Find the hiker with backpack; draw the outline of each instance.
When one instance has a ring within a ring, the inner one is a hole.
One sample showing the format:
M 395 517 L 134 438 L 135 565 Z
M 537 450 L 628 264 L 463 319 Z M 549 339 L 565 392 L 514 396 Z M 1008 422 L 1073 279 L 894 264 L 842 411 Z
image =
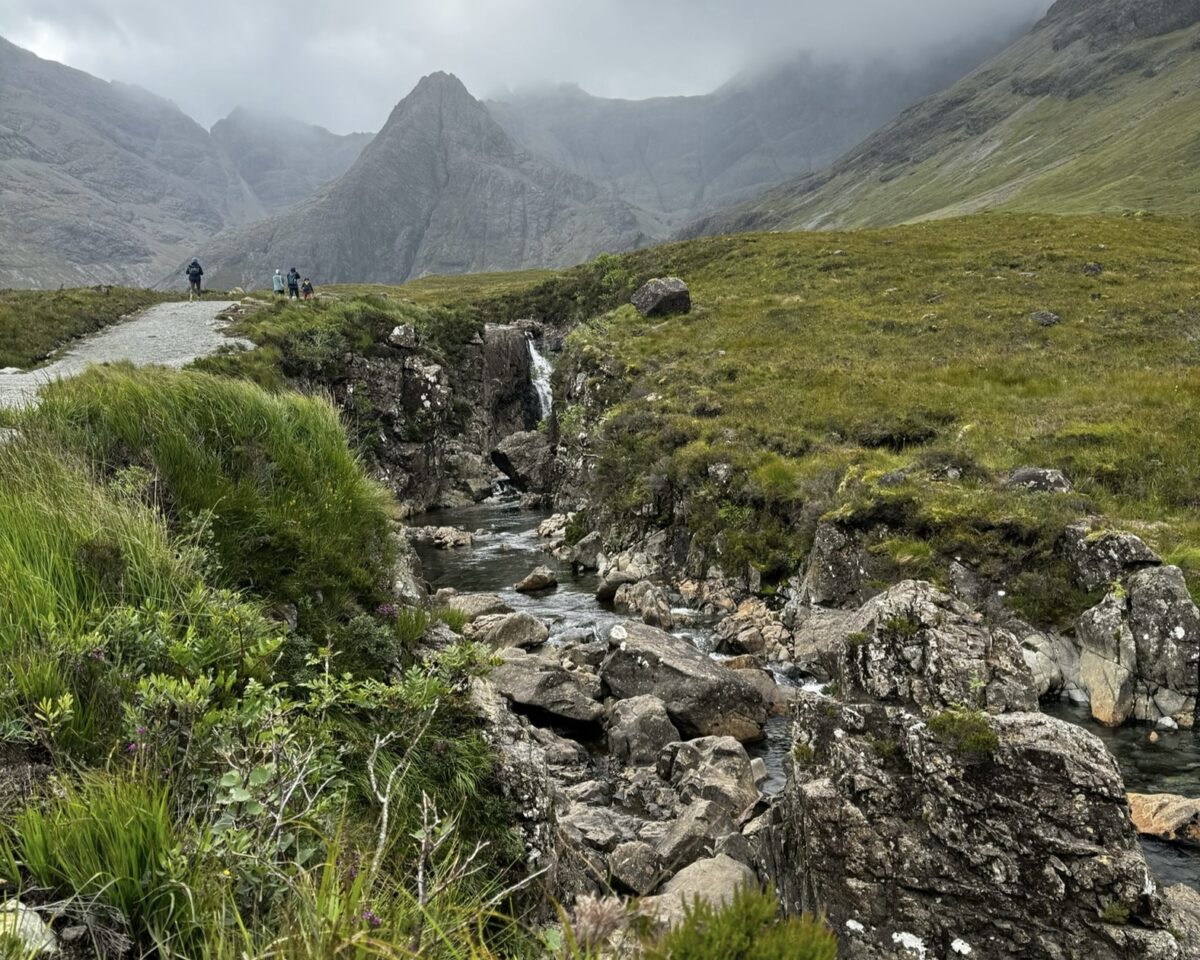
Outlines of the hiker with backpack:
M 288 296 L 289 299 L 299 299 L 300 275 L 294 266 L 289 271 L 286 278 L 287 282 Z
M 193 258 L 185 270 L 185 274 L 189 282 L 189 301 L 195 296 L 201 295 L 201 280 L 204 271 L 196 258 Z
M 306 277 L 303 281 L 301 288 L 301 292 L 305 301 L 311 299 L 314 294 L 314 288 L 310 279 Z

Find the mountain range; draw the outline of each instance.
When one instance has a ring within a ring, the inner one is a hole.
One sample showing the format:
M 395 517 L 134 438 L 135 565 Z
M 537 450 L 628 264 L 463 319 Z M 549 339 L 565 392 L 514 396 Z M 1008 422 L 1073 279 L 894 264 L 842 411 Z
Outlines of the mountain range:
M 821 173 L 790 180 L 737 209 L 708 218 L 683 232 L 687 235 L 771 229 L 815 229 L 882 225 L 993 209 L 1066 213 L 1153 211 L 1178 214 L 1196 212 L 1200 185 L 1197 119 L 1200 115 L 1200 0 L 1059 0 L 1030 32 L 956 84 L 910 108 Z

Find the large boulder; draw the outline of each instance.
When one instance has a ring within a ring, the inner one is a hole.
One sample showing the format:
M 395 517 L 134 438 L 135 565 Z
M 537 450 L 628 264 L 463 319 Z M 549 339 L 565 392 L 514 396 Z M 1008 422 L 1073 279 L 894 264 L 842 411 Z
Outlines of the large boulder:
M 956 704 L 978 705 L 992 712 L 1037 709 L 1036 684 L 1023 656 L 1018 638 L 1008 629 L 987 624 L 981 614 L 923 581 L 904 581 L 866 603 L 845 623 L 844 682 L 880 701 L 915 704 L 925 709 L 940 709 Z
M 511 701 L 524 707 L 534 708 L 552 716 L 578 722 L 598 722 L 604 711 L 600 703 L 600 681 L 595 675 L 581 670 L 568 671 L 552 657 L 531 655 L 515 649 L 508 649 L 502 652 L 502 662 L 493 667 L 489 676 L 496 688 Z
M 768 710 L 759 691 L 733 671 L 724 668 L 685 640 L 644 624 L 628 623 L 614 626 L 609 635 L 610 653 L 600 667 L 600 675 L 607 689 L 619 699 L 651 694 L 662 700 L 673 722 L 685 736 L 732 736 L 743 742 L 761 739 Z
M 445 601 L 446 607 L 462 614 L 468 623 L 485 616 L 490 616 L 514 613 L 513 609 L 496 594 L 476 593 L 455 593 L 449 595 Z
M 1169 794 L 1150 794 L 1128 793 L 1127 798 L 1130 807 L 1131 819 L 1138 833 L 1169 842 L 1185 843 L 1194 846 L 1200 846 L 1200 799 L 1190 798 Z
M 862 584 L 866 575 L 861 547 L 855 539 L 833 523 L 822 523 L 817 529 L 800 590 L 799 601 L 816 605 L 839 607 L 854 604 L 861 600 Z
M 681 808 L 657 843 L 656 852 L 663 867 L 668 872 L 674 872 L 698 859 L 712 854 L 719 840 L 737 832 L 737 828 L 720 803 L 701 799 L 688 804 Z
M 669 926 L 679 923 L 697 899 L 713 906 L 728 905 L 740 888 L 757 884 L 755 873 L 743 864 L 723 854 L 697 861 L 683 869 L 664 885 L 658 895 L 641 901 L 642 915 L 653 917 L 660 925 Z
M 609 753 L 616 759 L 633 766 L 656 765 L 662 747 L 679 740 L 679 732 L 670 719 L 663 701 L 654 696 L 642 695 L 619 701 L 613 705 L 608 733 Z
M 1075 630 L 1080 649 L 1080 685 L 1088 692 L 1094 718 L 1107 725 L 1117 726 L 1129 719 L 1154 720 L 1169 716 L 1185 727 L 1193 724 L 1200 687 L 1200 611 L 1191 599 L 1182 573 L 1177 567 L 1149 567 L 1129 575 L 1124 586 L 1118 584 L 1101 602 L 1082 615 Z
M 522 492 L 545 493 L 550 491 L 552 480 L 553 453 L 546 435 L 537 431 L 527 431 L 513 434 L 503 439 L 492 453 L 492 461 L 513 483 Z
M 1090 590 L 1118 582 L 1137 570 L 1160 565 L 1162 561 L 1141 539 L 1132 533 L 1109 529 L 1100 518 L 1090 518 L 1068 526 L 1065 533 L 1064 550 L 1075 580 L 1084 588 Z
M 658 856 L 653 847 L 647 843 L 640 841 L 630 841 L 616 846 L 609 858 L 609 866 L 612 879 L 624 889 L 637 896 L 644 896 L 652 892 L 661 880 L 661 868 Z
M 751 760 L 742 744 L 732 737 L 705 737 L 686 742 L 669 744 L 661 753 L 658 762 L 658 775 L 675 787 L 682 802 L 687 803 L 700 799 L 713 802 L 736 823 L 742 822 L 761 797 Z
M 550 589 L 558 585 L 557 576 L 553 570 L 547 566 L 541 565 L 536 567 L 520 581 L 514 585 L 514 591 L 522 593 L 532 593 Z
M 614 595 L 613 601 L 615 609 L 621 613 L 636 615 L 645 623 L 668 631 L 674 628 L 674 618 L 671 606 L 663 589 L 647 580 L 619 585 Z
M 1028 960 L 1152 958 L 1178 960 L 1193 956 L 1170 933 L 1171 913 L 1157 889 L 1129 819 L 1120 771 L 1100 740 L 1083 728 L 1035 713 L 992 715 L 955 712 L 929 722 L 899 705 L 847 705 L 805 694 L 797 705 L 794 771 L 770 829 L 774 880 L 789 911 L 823 913 L 840 936 L 842 956 L 863 960 L 896 960 L 901 936 L 918 957 L 1018 957 Z
M 643 316 L 663 315 L 689 312 L 691 308 L 690 292 L 685 282 L 679 278 L 670 277 L 652 279 L 639 288 L 633 295 L 631 302 Z
M 529 614 L 522 612 L 480 616 L 465 627 L 464 634 L 468 639 L 494 648 L 513 647 L 532 648 L 544 644 L 550 635 L 546 625 Z

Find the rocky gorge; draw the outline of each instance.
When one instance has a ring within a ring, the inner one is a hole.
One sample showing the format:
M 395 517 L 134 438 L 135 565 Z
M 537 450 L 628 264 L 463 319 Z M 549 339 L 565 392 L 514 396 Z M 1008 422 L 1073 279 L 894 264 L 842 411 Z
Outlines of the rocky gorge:
M 488 326 L 454 374 L 425 365 L 413 349 L 377 384 L 366 367 L 360 383 L 395 404 L 394 423 L 425 417 L 433 426 L 425 440 L 382 445 L 398 476 L 412 477 L 410 509 L 441 505 L 426 529 L 460 534 L 414 535 L 434 602 L 460 612 L 466 635 L 496 649 L 496 665 L 472 693 L 521 813 L 528 855 L 559 902 L 606 892 L 642 898 L 643 909 L 666 921 L 693 895 L 724 901 L 740 884 L 772 882 L 786 910 L 824 913 L 848 957 L 1191 957 L 1200 952 L 1200 871 L 1182 869 L 1190 883 L 1161 883 L 1138 840 L 1120 768 L 1101 740 L 1082 726 L 1039 711 L 1039 705 L 1082 704 L 1099 724 L 1151 723 L 1166 735 L 1193 728 L 1200 668 L 1200 617 L 1178 569 L 1164 563 L 1136 534 L 1089 515 L 1070 525 L 1059 549 L 1073 581 L 1098 597 L 1067 631 L 1021 618 L 987 579 L 959 563 L 944 586 L 918 580 L 881 583 L 860 531 L 831 519 L 817 525 L 808 559 L 779 592 L 764 592 L 753 570 L 731 571 L 676 524 L 646 522 L 678 508 L 666 484 L 623 518 L 588 503 L 590 443 L 612 393 L 600 368 L 555 374 L 557 406 L 542 426 L 527 334 L 558 335 L 526 322 Z M 1066 481 L 1056 470 L 1027 468 L 1004 481 L 1033 497 Z M 447 416 L 462 397 L 473 411 L 460 432 Z M 658 286 L 681 304 L 677 282 Z

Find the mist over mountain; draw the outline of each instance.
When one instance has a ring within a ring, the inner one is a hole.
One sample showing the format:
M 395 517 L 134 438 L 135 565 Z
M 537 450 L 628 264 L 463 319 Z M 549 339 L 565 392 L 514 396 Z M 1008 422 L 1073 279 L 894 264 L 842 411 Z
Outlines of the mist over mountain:
M 240 175 L 266 210 L 273 213 L 311 195 L 320 187 L 346 172 L 372 137 L 370 133 L 334 134 L 322 127 L 308 124 L 291 118 L 238 107 L 211 128 L 212 138 L 231 160 Z
M 604 250 L 628 249 L 648 240 L 636 211 L 607 190 L 521 150 L 457 78 L 441 72 L 425 78 L 393 111 L 387 122 L 346 174 L 309 201 L 266 221 L 218 236 L 200 251 L 211 281 L 218 284 L 265 284 L 274 269 L 296 265 L 325 282 L 398 282 L 427 273 L 454 273 L 575 263 Z
M 1200 113 L 1200 1 L 1184 0 L 1059 0 L 1039 23 L 1004 52 L 949 89 L 926 99 L 855 147 L 825 171 L 784 184 L 736 210 L 701 221 L 685 231 L 686 235 L 760 229 L 807 229 L 887 224 L 994 209 L 1072 213 L 1152 210 L 1177 213 L 1195 211 L 1200 174 L 1195 161 L 1195 119 Z

